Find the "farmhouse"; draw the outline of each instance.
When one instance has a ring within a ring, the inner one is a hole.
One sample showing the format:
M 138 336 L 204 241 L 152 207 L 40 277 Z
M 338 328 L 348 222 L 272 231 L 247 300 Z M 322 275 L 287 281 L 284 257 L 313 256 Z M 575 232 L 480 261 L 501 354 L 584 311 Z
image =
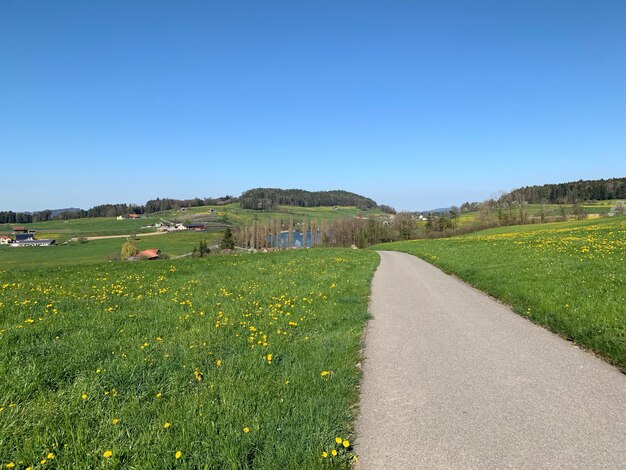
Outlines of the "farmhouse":
M 15 241 L 18 242 L 20 242 L 34 239 L 34 233 L 16 233 L 15 237 Z
M 23 240 L 17 241 L 11 244 L 12 247 L 38 246 L 51 246 L 55 244 L 55 240 L 49 239 L 41 239 L 37 240 L 32 238 Z
M 158 258 L 160 254 L 161 253 L 159 249 L 149 249 L 147 250 L 141 251 L 137 254 L 142 258 L 151 260 L 155 259 L 159 259 Z
M 0 236 L 0 245 L 7 245 L 12 243 L 13 242 L 13 238 L 12 240 L 11 237 L 5 235 L 1 235 L 3 236 Z
M 189 230 L 203 231 L 206 230 L 206 224 L 185 224 L 184 226 Z
M 26 233 L 30 232 L 23 226 L 13 226 L 13 230 L 16 234 L 19 233 Z
M 147 260 L 154 260 L 158 259 L 161 253 L 160 249 L 147 249 L 149 250 L 140 251 L 135 255 L 127 257 L 126 260 L 130 261 Z

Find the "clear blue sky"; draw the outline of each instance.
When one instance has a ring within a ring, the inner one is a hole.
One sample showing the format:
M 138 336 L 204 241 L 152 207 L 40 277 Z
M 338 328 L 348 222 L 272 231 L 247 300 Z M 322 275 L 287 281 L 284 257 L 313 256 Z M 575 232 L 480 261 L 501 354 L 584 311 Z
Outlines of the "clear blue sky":
M 236 195 L 252 187 L 302 188 L 310 190 L 347 189 L 401 209 L 422 210 L 486 198 L 500 190 L 510 190 L 521 185 L 626 176 L 626 1 L 580 1 L 469 1 L 171 1 L 0 0 L 0 210 L 33 210 L 123 202 L 143 203 L 150 198 Z

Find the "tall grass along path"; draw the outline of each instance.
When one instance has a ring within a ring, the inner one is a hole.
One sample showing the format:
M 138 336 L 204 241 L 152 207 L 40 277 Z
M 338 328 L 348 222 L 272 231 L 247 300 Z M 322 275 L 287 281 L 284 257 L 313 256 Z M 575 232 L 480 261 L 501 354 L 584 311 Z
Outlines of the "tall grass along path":
M 372 285 L 371 311 L 373 316 L 367 328 L 360 414 L 357 424 L 356 448 L 362 469 L 533 468 L 626 468 L 626 377 L 617 369 L 550 332 L 532 323 L 480 292 L 411 255 L 395 252 L 380 252 L 382 259 Z

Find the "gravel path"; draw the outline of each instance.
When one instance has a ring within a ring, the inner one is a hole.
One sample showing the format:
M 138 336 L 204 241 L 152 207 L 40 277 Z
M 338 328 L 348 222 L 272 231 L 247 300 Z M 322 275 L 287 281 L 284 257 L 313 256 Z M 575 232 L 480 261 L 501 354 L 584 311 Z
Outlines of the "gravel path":
M 371 306 L 372 318 L 366 330 L 360 415 L 356 425 L 356 449 L 362 469 L 394 469 L 522 468 L 535 469 L 582 468 L 626 469 L 626 376 L 597 358 L 542 328 L 533 324 L 487 296 L 413 256 L 396 252 L 380 252 L 381 262 L 373 280 Z

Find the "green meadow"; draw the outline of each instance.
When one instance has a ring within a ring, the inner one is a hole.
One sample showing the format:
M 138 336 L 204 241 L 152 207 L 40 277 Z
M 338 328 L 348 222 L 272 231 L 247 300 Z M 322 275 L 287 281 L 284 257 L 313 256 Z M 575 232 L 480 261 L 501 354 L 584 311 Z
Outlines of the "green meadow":
M 238 202 L 229 204 L 195 207 L 180 211 L 174 210 L 151 214 L 147 218 L 130 220 L 119 220 L 115 217 L 100 217 L 64 220 L 55 220 L 25 224 L 0 224 L 0 234 L 10 234 L 14 225 L 22 225 L 29 229 L 46 234 L 54 235 L 62 241 L 75 237 L 118 235 L 156 231 L 154 228 L 141 228 L 147 225 L 152 225 L 161 220 L 184 223 L 206 222 L 227 223 L 235 225 L 246 225 L 255 220 L 264 221 L 272 219 L 280 219 L 287 220 L 291 217 L 297 223 L 304 219 L 321 221 L 330 221 L 346 217 L 365 216 L 374 216 L 383 217 L 387 216 L 381 211 L 377 209 L 364 211 L 354 207 L 311 207 L 279 206 L 278 210 L 268 211 L 257 211 L 241 208 Z
M 46 247 L 18 247 L 4 246 L 0 247 L 0 270 L 31 270 L 37 268 L 53 268 L 57 266 L 65 266 L 106 263 L 109 257 L 120 253 L 122 245 L 127 241 L 124 237 L 107 239 L 91 240 L 84 243 L 74 242 Z M 219 243 L 222 232 L 202 232 L 184 231 L 182 232 L 171 232 L 157 235 L 145 236 L 139 234 L 134 242 L 139 250 L 158 248 L 164 254 L 174 257 L 183 255 L 192 252 L 193 248 L 198 245 L 201 240 L 205 240 L 211 245 Z
M 170 211 L 154 214 L 145 219 L 129 220 L 118 220 L 114 217 L 106 217 L 48 221 L 29 224 L 0 224 L 0 234 L 12 234 L 12 225 L 24 225 L 27 229 L 36 231 L 35 237 L 39 239 L 47 238 L 56 240 L 57 246 L 19 248 L 0 246 L 0 269 L 15 270 L 84 264 L 95 264 L 105 262 L 113 255 L 120 252 L 124 238 L 100 239 L 81 243 L 69 241 L 80 237 L 117 236 L 136 234 L 138 238 L 136 245 L 141 250 L 152 248 L 157 248 L 167 255 L 175 257 L 190 253 L 201 240 L 206 240 L 211 246 L 220 242 L 224 223 L 236 226 L 244 226 L 255 221 L 283 220 L 287 222 L 290 218 L 296 223 L 305 219 L 320 223 L 348 217 L 362 216 L 387 217 L 379 210 L 363 211 L 355 207 L 305 207 L 281 206 L 275 211 L 255 211 L 241 208 L 238 202 L 225 205 L 196 207 L 181 211 Z M 172 232 L 151 236 L 141 236 L 147 233 L 156 233 L 156 228 L 141 228 L 147 225 L 153 225 L 163 219 L 172 222 L 188 223 L 209 222 L 208 232 Z M 220 226 L 211 227 L 212 223 Z
M 483 231 L 455 238 L 431 240 L 419 240 L 378 245 L 374 249 L 397 250 L 418 256 L 512 306 L 516 312 L 597 353 L 626 371 L 626 217 L 621 216 L 584 221 L 509 227 Z
M 0 466 L 20 468 L 316 468 L 349 466 L 354 457 L 350 441 L 358 392 L 361 337 L 366 319 L 370 281 L 379 257 L 365 250 L 315 249 L 272 253 L 130 263 L 115 263 L 0 272 Z

